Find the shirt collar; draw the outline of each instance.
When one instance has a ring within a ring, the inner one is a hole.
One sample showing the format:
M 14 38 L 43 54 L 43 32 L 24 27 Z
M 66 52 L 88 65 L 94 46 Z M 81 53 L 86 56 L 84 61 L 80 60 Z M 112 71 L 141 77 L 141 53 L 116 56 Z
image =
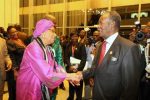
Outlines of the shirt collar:
M 109 44 L 111 45 L 117 37 L 118 36 L 118 32 L 115 33 L 107 38 L 105 41 Z

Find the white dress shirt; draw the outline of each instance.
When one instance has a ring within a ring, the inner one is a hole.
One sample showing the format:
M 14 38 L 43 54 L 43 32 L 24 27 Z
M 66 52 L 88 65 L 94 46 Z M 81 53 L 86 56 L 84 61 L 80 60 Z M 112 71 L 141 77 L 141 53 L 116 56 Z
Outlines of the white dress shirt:
M 116 32 L 116 33 L 112 35 L 105 40 L 104 41 L 108 42 L 106 43 L 106 47 L 105 56 L 106 54 L 110 48 L 114 41 L 117 37 L 118 36 L 118 32 Z

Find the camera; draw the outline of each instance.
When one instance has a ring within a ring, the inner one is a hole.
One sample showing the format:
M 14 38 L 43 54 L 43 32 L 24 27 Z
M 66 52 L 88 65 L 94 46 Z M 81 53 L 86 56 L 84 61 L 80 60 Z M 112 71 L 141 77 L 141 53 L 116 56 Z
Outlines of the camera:
M 137 30 L 136 37 L 135 38 L 137 42 L 143 41 L 145 38 L 146 37 L 144 32 L 141 31 L 141 23 L 138 21 L 135 22 L 135 26 L 136 32 Z
M 146 25 L 141 31 L 141 25 L 139 21 L 136 21 L 135 24 L 136 28 L 135 26 L 136 30 L 135 42 L 140 44 L 146 46 L 147 42 L 146 42 L 148 38 L 149 40 L 150 36 L 148 30 L 147 32 L 148 27 Z

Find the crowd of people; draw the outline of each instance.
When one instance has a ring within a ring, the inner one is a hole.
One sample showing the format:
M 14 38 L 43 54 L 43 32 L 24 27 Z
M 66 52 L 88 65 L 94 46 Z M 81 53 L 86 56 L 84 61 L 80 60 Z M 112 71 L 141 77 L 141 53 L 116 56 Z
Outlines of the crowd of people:
M 149 78 L 146 84 L 142 80 L 144 76 L 145 79 L 145 71 L 146 63 L 145 59 L 144 50 L 140 48 L 142 44 L 144 49 L 146 45 L 136 41 L 136 35 L 137 31 L 133 30 L 128 39 L 123 38 L 119 33 L 121 18 L 119 14 L 115 11 L 105 11 L 99 19 L 99 26 L 89 37 L 84 29 L 80 29 L 79 31 L 71 32 L 69 36 L 63 35 L 59 36 L 56 32 L 56 18 L 51 15 L 47 15 L 37 22 L 32 36 L 28 36 L 26 33 L 22 32 L 20 25 L 12 25 L 7 27 L 7 31 L 6 33 L 2 27 L 0 27 L 0 56 L 1 60 L 0 63 L 0 100 L 3 98 L 4 84 L 5 80 L 7 80 L 8 86 L 9 100 L 56 100 L 59 86 L 64 89 L 65 89 L 63 82 L 66 79 L 69 83 L 69 94 L 67 100 L 74 100 L 76 95 L 76 100 L 143 100 L 149 100 L 150 98 L 148 94 L 150 90 L 149 84 Z M 147 37 L 142 41 L 146 41 L 150 32 L 150 23 L 149 23 L 139 31 L 143 32 Z M 83 86 L 84 84 L 84 97 L 82 97 L 83 91 Z

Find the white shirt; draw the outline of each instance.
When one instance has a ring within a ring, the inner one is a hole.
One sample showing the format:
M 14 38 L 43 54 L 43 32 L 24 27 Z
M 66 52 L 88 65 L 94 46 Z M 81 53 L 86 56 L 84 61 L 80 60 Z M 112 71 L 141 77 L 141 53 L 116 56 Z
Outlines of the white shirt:
M 116 33 L 112 35 L 105 40 L 107 43 L 106 42 L 106 47 L 105 56 L 106 54 L 110 48 L 114 41 L 117 37 L 118 36 L 118 32 L 116 32 Z

